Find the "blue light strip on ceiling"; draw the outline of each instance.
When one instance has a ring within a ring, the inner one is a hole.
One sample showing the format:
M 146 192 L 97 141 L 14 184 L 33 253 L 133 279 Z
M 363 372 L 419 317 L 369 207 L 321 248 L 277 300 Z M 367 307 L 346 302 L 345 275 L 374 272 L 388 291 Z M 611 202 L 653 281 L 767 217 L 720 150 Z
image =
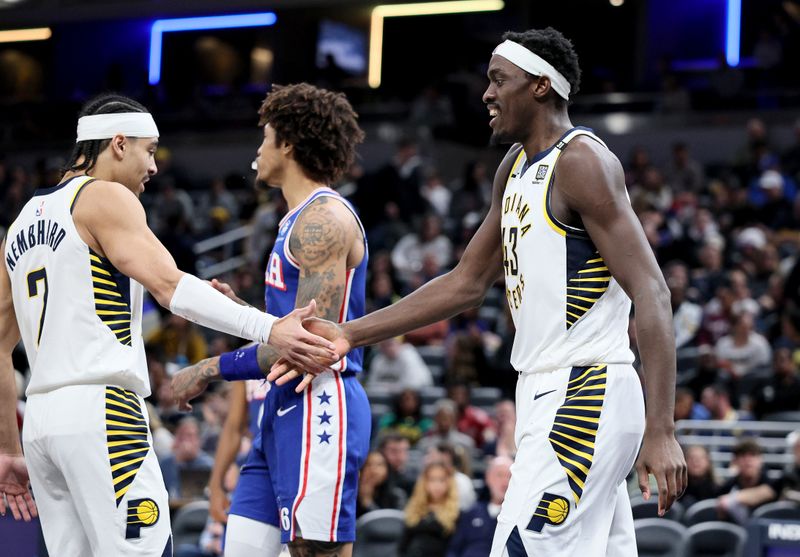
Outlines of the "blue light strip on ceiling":
M 272 12 L 262 12 L 258 13 L 232 15 L 212 16 L 157 20 L 152 24 L 150 42 L 149 75 L 149 84 L 154 85 L 159 83 L 161 76 L 161 65 L 163 33 L 170 32 L 221 29 L 267 26 L 274 25 L 278 17 Z
M 740 59 L 741 18 L 741 0 L 727 0 L 726 21 L 726 59 L 729 66 L 733 67 L 738 66 Z

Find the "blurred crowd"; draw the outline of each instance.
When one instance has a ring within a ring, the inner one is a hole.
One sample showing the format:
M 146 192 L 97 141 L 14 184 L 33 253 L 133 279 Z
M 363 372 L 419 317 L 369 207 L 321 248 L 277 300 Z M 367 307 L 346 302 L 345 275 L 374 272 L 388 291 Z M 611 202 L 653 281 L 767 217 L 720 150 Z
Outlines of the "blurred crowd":
M 800 410 L 800 197 L 800 121 L 794 145 L 775 145 L 764 122 L 752 118 L 743 130 L 741 147 L 728 160 L 702 165 L 694 157 L 701 146 L 675 142 L 668 157 L 639 148 L 621 157 L 632 204 L 665 275 L 671 293 L 678 364 L 675 420 L 766 421 Z M 373 405 L 373 448 L 359 478 L 358 515 L 385 508 L 405 509 L 406 528 L 399 555 L 455 556 L 485 555 L 514 458 L 514 390 L 517 374 L 508 363 L 514 332 L 501 281 L 488 293 L 483 307 L 384 342 L 368 351 L 362 378 Z M 391 160 L 372 173 L 355 165 L 338 187 L 359 208 L 370 245 L 370 272 L 367 289 L 368 312 L 383 308 L 454 266 L 489 208 L 494 169 L 477 160 L 465 163 L 461 178 L 445 181 L 422 143 L 409 139 L 399 141 Z M 186 180 L 167 149 L 158 152 L 159 174 L 142 197 L 151 226 L 184 270 L 200 273 L 216 268 L 242 299 L 263 308 L 262 268 L 286 205 L 278 191 L 256 191 L 239 176 L 220 176 L 200 185 Z M 174 507 L 208 496 L 207 485 L 217 444 L 230 404 L 230 385 L 216 384 L 187 416 L 176 411 L 168 378 L 177 369 L 239 346 L 239 340 L 211 333 L 166 312 L 149 300 L 145 308 L 144 330 L 153 395 L 147 400 L 155 446 Z M 686 447 L 690 478 L 687 500 L 717 499 L 720 515 L 741 523 L 756 506 L 782 497 L 800 502 L 800 434 L 792 434 L 781 450 L 794 457 L 785 471 L 767 476 L 758 439 L 742 439 L 733 446 L 730 469 L 718 469 L 703 444 Z M 58 183 L 60 161 L 44 160 L 29 169 L 0 158 L 0 229 L 5 229 L 36 188 Z M 184 548 L 185 555 L 219 555 L 222 526 L 211 520 L 197 549 Z M 232 490 L 251 438 L 244 436 L 235 465 L 220 479 L 225 490 Z M 21 349 L 14 356 L 20 388 L 20 421 L 24 420 L 24 388 L 27 363 Z M 635 352 L 635 327 L 630 327 Z

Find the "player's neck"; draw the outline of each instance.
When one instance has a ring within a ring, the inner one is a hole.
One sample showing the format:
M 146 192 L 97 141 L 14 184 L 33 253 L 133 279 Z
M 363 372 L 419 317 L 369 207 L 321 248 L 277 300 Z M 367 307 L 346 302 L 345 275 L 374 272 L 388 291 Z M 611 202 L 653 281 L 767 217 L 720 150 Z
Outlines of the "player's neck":
M 328 185 L 313 180 L 308 177 L 299 170 L 288 169 L 285 178 L 283 185 L 281 186 L 282 192 L 287 202 L 288 209 L 292 210 L 298 206 L 310 196 L 314 191 Z
M 523 141 L 524 149 L 527 157 L 531 157 L 549 148 L 554 144 L 569 130 L 573 127 L 566 110 L 551 110 L 539 112 L 533 119 L 529 129 L 533 130 L 529 138 Z

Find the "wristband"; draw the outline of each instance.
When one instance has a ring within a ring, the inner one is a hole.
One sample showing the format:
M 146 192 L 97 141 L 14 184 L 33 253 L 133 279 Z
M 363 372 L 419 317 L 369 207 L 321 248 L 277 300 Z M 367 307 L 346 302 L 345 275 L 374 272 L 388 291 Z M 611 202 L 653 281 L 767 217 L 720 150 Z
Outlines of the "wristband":
M 258 345 L 253 345 L 222 354 L 219 361 L 220 373 L 223 379 L 227 381 L 233 381 L 255 379 L 264 379 L 264 373 L 261 369 L 258 362 L 257 355 Z

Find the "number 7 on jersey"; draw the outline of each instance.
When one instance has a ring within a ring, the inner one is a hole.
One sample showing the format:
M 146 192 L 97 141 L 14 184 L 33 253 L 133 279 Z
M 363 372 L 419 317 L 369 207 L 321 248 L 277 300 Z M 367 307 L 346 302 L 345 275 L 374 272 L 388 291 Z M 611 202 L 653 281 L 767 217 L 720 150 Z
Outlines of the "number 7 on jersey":
M 39 327 L 37 337 L 37 347 L 40 341 L 47 307 L 48 295 L 48 285 L 46 269 L 44 267 L 30 272 L 27 276 L 28 296 L 31 298 L 38 297 L 39 293 L 39 280 L 44 282 L 42 295 L 43 299 L 43 304 L 39 323 Z

